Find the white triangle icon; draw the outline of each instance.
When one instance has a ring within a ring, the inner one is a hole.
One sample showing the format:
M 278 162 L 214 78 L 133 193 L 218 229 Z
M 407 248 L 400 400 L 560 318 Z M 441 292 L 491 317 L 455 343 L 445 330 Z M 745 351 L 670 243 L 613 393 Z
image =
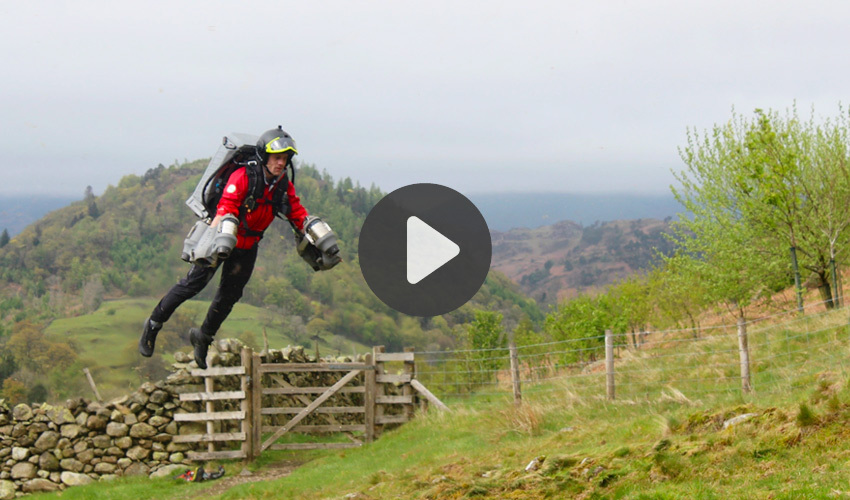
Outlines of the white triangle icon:
M 422 280 L 441 267 L 460 253 L 460 247 L 417 217 L 412 216 L 407 219 L 407 279 L 410 284 L 415 284 Z

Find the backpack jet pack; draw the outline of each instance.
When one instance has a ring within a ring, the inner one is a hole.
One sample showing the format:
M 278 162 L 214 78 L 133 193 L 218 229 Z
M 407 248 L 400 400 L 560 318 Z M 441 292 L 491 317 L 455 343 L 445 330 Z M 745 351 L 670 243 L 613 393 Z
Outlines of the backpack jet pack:
M 236 169 L 244 167 L 257 169 L 261 168 L 257 147 L 258 137 L 246 134 L 234 133 L 223 138 L 222 144 L 210 161 L 192 195 L 186 200 L 186 204 L 199 218 L 185 239 L 182 255 L 183 260 L 197 265 L 213 267 L 221 260 L 226 259 L 236 244 L 239 219 L 231 215 L 224 216 L 216 228 L 209 227 L 229 177 Z M 341 262 L 336 237 L 331 228 L 318 217 L 310 216 L 305 220 L 303 234 L 293 226 L 299 255 L 316 271 L 329 269 Z M 263 174 L 249 177 L 249 191 L 256 199 L 263 195 L 264 183 L 255 180 Z M 290 182 L 294 182 L 295 173 L 293 166 Z M 285 217 L 280 213 L 275 214 L 280 217 Z
M 237 168 L 257 162 L 256 151 L 256 136 L 235 133 L 223 138 L 222 144 L 210 161 L 192 195 L 186 200 L 186 204 L 199 218 L 185 239 L 181 258 L 185 261 L 205 267 L 215 267 L 219 260 L 224 260 L 229 256 L 236 244 L 239 220 L 232 215 L 224 216 L 216 228 L 210 226 L 217 205 L 230 174 Z
M 186 204 L 201 220 L 206 219 L 211 220 L 226 183 L 231 173 L 239 167 L 258 164 L 256 143 L 259 137 L 246 134 L 233 133 L 229 136 L 225 136 L 220 147 L 210 161 L 192 195 L 186 200 Z

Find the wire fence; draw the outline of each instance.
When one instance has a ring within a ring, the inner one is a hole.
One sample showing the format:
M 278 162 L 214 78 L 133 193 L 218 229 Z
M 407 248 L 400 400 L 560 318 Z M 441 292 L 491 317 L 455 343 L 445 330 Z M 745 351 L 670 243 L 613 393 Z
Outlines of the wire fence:
M 846 356 L 850 343 L 847 308 L 816 310 L 824 307 L 824 303 L 812 303 L 801 312 L 797 308 L 746 321 L 699 328 L 617 333 L 506 347 L 444 351 L 416 351 L 416 377 L 433 392 L 444 399 L 515 396 L 519 386 L 522 394 L 561 392 L 580 398 L 587 397 L 617 399 L 700 396 L 707 394 L 741 395 L 754 391 L 761 394 L 787 390 L 803 377 L 827 371 L 846 373 Z M 512 352 L 516 359 L 513 368 L 511 364 Z

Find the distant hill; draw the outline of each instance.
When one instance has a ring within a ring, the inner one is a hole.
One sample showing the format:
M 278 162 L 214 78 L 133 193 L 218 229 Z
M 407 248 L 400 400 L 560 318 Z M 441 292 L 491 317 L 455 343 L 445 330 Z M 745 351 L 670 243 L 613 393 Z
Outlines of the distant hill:
M 673 217 L 683 209 L 671 194 L 563 193 L 544 193 L 522 192 L 518 193 L 480 193 L 467 195 L 484 215 L 490 228 L 499 231 L 506 231 L 515 228 L 534 228 L 553 224 L 559 221 L 568 220 L 584 225 L 590 225 L 597 222 L 643 218 L 663 219 Z M 74 201 L 80 200 L 82 196 L 48 196 L 33 195 L 0 195 L 0 232 L 5 227 L 12 237 L 19 233 L 28 225 L 36 221 L 51 211 L 64 207 Z
M 647 266 L 655 248 L 665 250 L 667 243 L 657 233 L 666 230 L 666 223 L 658 219 L 671 219 L 681 208 L 671 195 L 559 193 L 482 193 L 469 196 L 485 217 L 493 233 L 493 267 L 519 285 L 524 292 L 543 304 L 573 296 L 580 292 L 596 290 Z M 125 191 L 136 207 L 150 206 L 140 213 L 168 214 L 169 221 L 159 226 L 167 235 L 167 243 L 154 232 L 149 233 L 156 241 L 158 249 L 147 253 L 148 259 L 170 246 L 175 253 L 193 218 L 182 202 L 193 185 L 188 176 L 196 175 L 202 163 L 166 172 L 150 171 L 145 178 L 127 177 L 119 188 L 111 188 L 104 198 L 95 198 L 107 212 L 110 206 L 125 204 L 128 200 L 114 199 L 118 192 Z M 14 238 L 29 224 L 37 221 L 46 229 L 53 224 L 68 227 L 75 225 L 86 209 L 80 198 L 0 196 L 0 231 L 5 227 Z M 326 215 L 339 210 L 339 204 L 357 204 L 355 219 L 361 219 L 381 193 L 355 189 L 350 200 L 343 200 L 340 193 L 344 192 L 329 179 L 303 177 L 311 192 L 314 182 L 329 183 L 337 195 L 334 201 L 325 196 L 319 204 L 310 191 L 305 199 L 309 209 L 313 205 Z M 165 290 L 184 264 L 171 258 L 155 267 L 159 284 L 153 286 L 148 275 L 147 285 L 121 290 L 134 297 L 143 290 L 154 295 Z M 148 180 L 157 185 L 153 198 L 145 199 L 132 192 L 137 182 L 144 186 Z M 112 258 L 124 252 L 115 247 L 114 237 L 106 239 L 111 251 L 99 261 L 107 270 L 112 266 Z M 350 219 L 353 214 L 349 211 L 345 216 L 348 234 L 353 237 L 358 223 Z M 64 212 L 69 210 L 74 214 L 66 216 L 40 218 L 53 211 Z M 139 224 L 148 225 L 150 221 L 133 214 Z M 604 236 L 595 244 L 588 244 L 598 233 Z M 167 188 L 168 184 L 181 186 L 175 190 Z M 330 221 L 339 230 L 339 221 Z M 285 229 L 277 238 L 286 237 Z M 73 201 L 77 208 L 68 207 Z
M 593 292 L 641 270 L 649 268 L 657 259 L 658 253 L 669 254 L 673 247 L 663 234 L 669 231 L 669 222 L 652 219 L 638 219 L 599 223 L 588 226 L 569 221 L 559 222 L 553 225 L 534 228 L 513 229 L 507 232 L 491 231 L 493 246 L 492 268 L 503 273 L 520 286 L 521 290 L 542 304 L 551 304 L 584 292 Z
M 28 225 L 38 220 L 51 211 L 64 207 L 72 202 L 82 198 L 82 194 L 78 197 L 65 196 L 47 197 L 34 194 L 30 195 L 0 195 L 0 233 L 5 228 L 12 237 L 21 232 Z
M 0 248 L 0 339 L 4 332 L 2 327 L 29 317 L 40 321 L 93 312 L 105 300 L 128 298 L 160 298 L 189 268 L 180 258 L 183 239 L 196 218 L 184 204 L 208 162 L 201 160 L 178 166 L 153 168 L 141 176 L 129 175 L 100 195 L 78 200 L 35 221 Z M 357 255 L 357 239 L 365 216 L 383 194 L 377 187 L 364 188 L 348 178 L 337 181 L 309 166 L 301 166 L 296 183 L 301 200 L 311 213 L 324 217 L 339 237 L 343 263 L 330 272 L 314 273 L 295 252 L 291 228 L 281 221 L 272 225 L 265 235 L 253 277 L 245 290 L 242 302 L 273 311 L 274 326 L 291 338 L 333 333 L 365 345 L 384 345 L 389 349 L 400 349 L 405 346 L 434 349 L 451 347 L 464 338 L 464 325 L 473 319 L 475 308 L 503 312 L 508 327 L 527 317 L 535 323 L 542 321 L 543 312 L 503 275 L 491 272 L 479 293 L 468 304 L 439 318 L 412 318 L 393 311 L 376 298 L 361 275 Z M 216 288 L 210 285 L 197 299 L 209 300 Z
M 491 230 L 506 231 L 515 228 L 535 228 L 554 224 L 560 221 L 573 221 L 585 226 L 600 222 L 640 219 L 664 219 L 674 217 L 679 213 L 683 212 L 683 208 L 671 194 L 577 193 L 544 193 L 523 192 L 519 193 L 486 193 L 468 194 L 469 199 L 480 209 Z

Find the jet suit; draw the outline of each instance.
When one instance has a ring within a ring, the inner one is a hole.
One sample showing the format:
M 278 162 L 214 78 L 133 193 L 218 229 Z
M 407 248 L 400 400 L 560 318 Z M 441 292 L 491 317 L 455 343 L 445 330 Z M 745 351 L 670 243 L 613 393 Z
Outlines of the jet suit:
M 218 289 L 199 332 L 211 339 L 216 333 L 236 302 L 242 297 L 243 291 L 252 274 L 257 255 L 258 243 L 277 213 L 283 213 L 299 231 L 303 229 L 303 224 L 308 215 L 307 210 L 302 205 L 293 185 L 285 174 L 271 182 L 263 175 L 266 184 L 263 196 L 257 200 L 254 210 L 245 210 L 244 201 L 249 189 L 249 182 L 245 167 L 234 171 L 229 178 L 216 210 L 216 216 L 233 215 L 240 219 L 235 248 L 227 259 L 221 265 L 222 271 Z M 187 275 L 171 288 L 154 309 L 149 319 L 160 324 L 166 322 L 182 303 L 200 293 L 213 277 L 218 267 L 206 267 L 195 264 Z M 283 206 L 275 208 L 272 201 L 276 189 L 285 189 L 287 194 L 281 198 Z

